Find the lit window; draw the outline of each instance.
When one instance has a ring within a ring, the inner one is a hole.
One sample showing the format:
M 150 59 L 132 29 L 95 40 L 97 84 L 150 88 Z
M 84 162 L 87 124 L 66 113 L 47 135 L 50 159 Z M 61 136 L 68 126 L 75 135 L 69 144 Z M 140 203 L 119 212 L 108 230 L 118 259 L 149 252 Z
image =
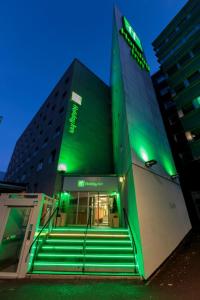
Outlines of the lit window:
M 200 96 L 199 96 L 193 100 L 193 105 L 195 109 L 196 109 L 200 108 Z
M 178 114 L 179 118 L 182 118 L 184 115 L 183 111 L 180 109 L 179 111 L 178 109 Z
M 186 133 L 185 131 L 185 135 L 188 141 L 192 141 L 193 139 L 193 137 L 190 131 L 187 131 Z

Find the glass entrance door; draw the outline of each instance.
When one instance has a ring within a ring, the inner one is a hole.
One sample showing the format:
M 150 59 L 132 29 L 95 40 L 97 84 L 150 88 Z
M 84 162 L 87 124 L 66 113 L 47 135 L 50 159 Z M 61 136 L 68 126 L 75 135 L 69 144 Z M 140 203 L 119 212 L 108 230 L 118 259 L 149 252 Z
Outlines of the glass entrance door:
M 6 272 L 13 273 L 17 272 L 18 265 L 22 248 L 27 227 L 31 211 L 31 207 L 23 207 L 7 207 L 7 219 L 4 231 L 2 238 L 0 242 L 0 272 Z
M 65 209 L 61 209 L 63 210 L 63 220 L 66 219 L 62 226 L 71 225 L 75 225 L 79 226 L 83 225 L 87 225 L 89 219 L 89 225 L 94 226 L 102 226 L 100 227 L 109 226 L 113 226 L 112 218 L 113 216 L 114 198 L 115 197 L 105 193 L 85 192 L 71 192 L 70 194 L 69 201 Z

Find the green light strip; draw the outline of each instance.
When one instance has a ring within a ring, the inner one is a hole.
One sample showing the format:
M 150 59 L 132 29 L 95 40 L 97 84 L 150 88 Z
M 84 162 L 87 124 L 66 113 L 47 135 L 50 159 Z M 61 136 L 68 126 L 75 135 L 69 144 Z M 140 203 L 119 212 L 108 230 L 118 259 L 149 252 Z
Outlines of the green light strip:
M 47 239 L 46 242 L 49 243 L 83 243 L 83 239 L 75 239 L 77 240 L 73 239 L 68 240 L 62 239 Z M 86 244 L 89 243 L 116 243 L 131 244 L 131 241 L 129 240 L 122 241 L 116 240 L 106 240 L 100 239 L 102 240 L 88 240 L 87 239 Z
M 85 257 L 90 258 L 103 258 L 101 257 L 106 258 L 132 258 L 133 260 L 133 255 L 106 255 L 100 254 L 102 255 L 96 254 L 85 254 Z M 84 254 L 58 254 L 44 253 L 40 253 L 39 252 L 38 257 L 84 257 Z
M 84 265 L 86 267 L 101 267 L 99 268 L 106 267 L 116 267 L 122 268 L 120 267 L 124 268 L 133 267 L 137 267 L 137 265 L 131 263 L 121 264 L 114 264 L 116 263 L 110 264 L 112 263 L 108 264 L 102 263 L 97 264 L 91 263 L 87 263 L 85 264 Z M 43 262 L 37 262 L 37 261 L 33 264 L 36 266 L 64 266 L 68 267 L 72 266 L 73 267 L 77 266 L 78 267 L 82 267 L 83 265 L 82 263 L 69 263 L 51 262 L 47 261 Z
M 85 233 L 50 233 L 49 236 L 51 237 L 55 237 L 59 236 L 58 237 L 62 236 L 65 237 L 84 237 L 85 235 Z M 114 234 L 116 235 L 110 234 L 101 234 L 87 233 L 87 237 L 107 237 L 111 238 L 115 237 L 120 238 L 127 238 L 128 236 L 129 235 L 119 234 L 121 235 Z
M 132 251 L 132 248 L 130 247 L 101 247 L 93 246 L 95 247 L 89 246 L 88 247 L 87 245 L 86 250 L 109 250 L 116 251 L 118 250 L 123 251 L 127 250 Z M 54 250 L 58 249 L 59 250 L 82 250 L 83 248 L 82 246 L 78 247 L 79 246 L 66 246 L 68 247 L 64 246 L 42 246 L 42 249 Z
M 100 228 L 94 229 L 96 228 L 94 228 L 88 229 L 88 232 L 128 232 L 128 229 L 120 229 L 122 228 L 116 229 L 104 229 Z M 53 228 L 52 232 L 57 231 L 84 231 L 85 233 L 86 228 L 74 228 L 62 227 L 60 228 L 56 227 L 58 228 Z
M 42 271 L 34 271 L 30 274 L 41 274 L 64 275 L 88 275 L 95 276 L 93 275 L 100 276 L 133 276 L 138 276 L 139 274 L 140 273 L 130 272 L 121 272 L 117 273 L 109 272 L 83 272 L 85 273 L 79 272 L 72 272 L 54 271 L 44 271 L 40 270 Z

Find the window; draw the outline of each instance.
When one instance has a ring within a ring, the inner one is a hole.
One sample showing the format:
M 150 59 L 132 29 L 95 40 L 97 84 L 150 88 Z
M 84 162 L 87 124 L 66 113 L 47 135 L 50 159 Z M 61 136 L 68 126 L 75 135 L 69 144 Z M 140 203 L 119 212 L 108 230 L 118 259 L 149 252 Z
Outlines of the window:
M 55 109 L 56 105 L 53 105 L 51 109 L 52 109 L 53 112 Z
M 196 54 L 198 55 L 200 52 L 200 43 L 197 43 L 192 49 L 193 54 L 197 55 Z
M 61 127 L 59 126 L 58 126 L 55 131 L 54 137 L 58 136 L 59 135 L 61 131 Z
M 43 148 L 47 145 L 48 141 L 48 137 L 47 136 L 44 140 L 43 145 L 42 143 L 42 148 Z
M 38 145 L 35 149 L 34 154 L 33 152 L 34 157 L 38 152 L 39 148 Z
M 56 150 L 55 148 L 52 152 L 51 150 L 51 153 L 49 157 L 48 162 L 50 164 L 55 161 L 56 151 Z
M 184 115 L 183 111 L 180 109 L 179 108 L 178 113 L 179 118 L 182 118 Z
M 182 57 L 179 61 L 179 64 L 182 65 L 183 65 L 190 61 L 191 57 L 192 56 L 188 53 L 183 56 Z
M 190 103 L 182 107 L 182 112 L 185 114 L 187 114 L 194 110 L 192 103 Z
M 62 94 L 62 98 L 65 98 L 67 96 L 67 92 L 66 91 Z
M 48 123 L 48 126 L 51 126 L 53 122 L 52 121 L 51 119 Z
M 200 72 L 198 71 L 197 71 L 192 74 L 187 78 L 190 83 L 196 82 L 195 81 L 200 79 Z
M 161 82 L 166 80 L 166 76 L 163 74 L 159 76 L 156 80 L 158 84 L 161 83 Z
M 194 129 L 190 131 L 185 132 L 185 137 L 186 135 L 187 140 L 191 142 L 192 141 L 196 141 L 200 139 L 200 128 L 195 128 L 197 129 Z
M 185 89 L 185 86 L 183 82 L 182 82 L 175 87 L 174 88 L 175 92 L 178 93 L 179 93 Z
M 43 134 L 43 130 L 40 130 L 39 134 L 42 135 Z
M 68 84 L 69 80 L 69 77 L 67 77 L 64 82 L 66 83 L 64 84 Z
M 178 69 L 177 65 L 173 65 L 172 67 L 167 70 L 167 74 L 170 76 L 174 74 Z
M 163 96 L 169 92 L 169 87 L 166 87 L 160 90 L 160 95 Z
M 26 178 L 26 174 L 24 173 L 21 178 L 22 183 Z
M 37 166 L 36 170 L 38 171 L 42 170 L 43 166 L 43 160 L 40 160 L 40 161 Z
M 55 99 L 59 94 L 59 91 L 56 91 L 54 94 Z
M 64 110 L 64 105 L 59 111 L 60 115 Z
M 199 96 L 192 101 L 194 109 L 195 108 L 196 109 L 200 108 L 200 96 Z

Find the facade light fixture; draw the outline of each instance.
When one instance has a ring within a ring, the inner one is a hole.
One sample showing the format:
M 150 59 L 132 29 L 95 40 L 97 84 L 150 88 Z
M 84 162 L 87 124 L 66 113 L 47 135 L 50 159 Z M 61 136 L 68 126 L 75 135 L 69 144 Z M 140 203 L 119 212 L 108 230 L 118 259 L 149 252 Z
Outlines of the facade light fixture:
M 153 159 L 154 160 L 150 160 L 145 162 L 145 166 L 149 168 L 150 167 L 151 167 L 156 164 L 157 164 L 157 161 Z
M 179 175 L 178 174 L 174 174 L 169 177 L 173 180 L 174 180 L 178 179 Z
M 120 176 L 119 178 L 119 182 L 122 183 L 125 181 L 125 176 Z
M 67 171 L 67 167 L 66 164 L 62 163 L 61 162 L 58 166 L 58 171 L 62 172 L 66 172 Z

